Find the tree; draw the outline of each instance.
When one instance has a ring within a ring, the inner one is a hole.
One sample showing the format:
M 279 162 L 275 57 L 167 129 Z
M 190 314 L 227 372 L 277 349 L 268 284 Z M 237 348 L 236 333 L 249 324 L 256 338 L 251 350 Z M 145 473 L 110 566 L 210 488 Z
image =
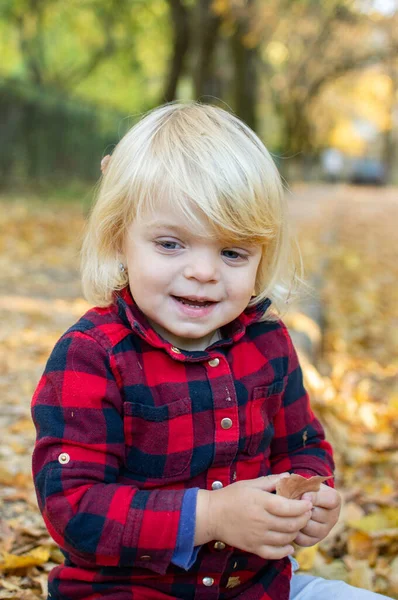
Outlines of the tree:
M 349 73 L 385 61 L 389 56 L 398 54 L 398 43 L 385 44 L 377 34 L 377 25 L 369 14 L 358 11 L 357 4 L 346 0 L 332 0 L 326 4 L 309 0 L 303 0 L 296 3 L 291 3 L 289 12 L 284 12 L 275 25 L 273 37 L 268 41 L 261 54 L 263 58 L 263 76 L 269 80 L 269 92 L 274 109 L 280 120 L 281 130 L 281 147 L 289 156 L 301 152 L 311 152 L 317 144 L 316 133 L 312 118 L 314 104 L 328 84 Z
M 122 51 L 132 52 L 134 45 L 134 8 L 135 0 L 94 0 L 86 7 L 66 5 L 59 0 L 3 0 L 0 12 L 0 17 L 14 27 L 19 41 L 19 48 L 26 79 L 39 87 L 51 87 L 60 90 L 71 91 L 82 81 L 87 78 L 104 62 Z M 56 37 L 60 32 L 64 39 L 69 36 L 70 43 L 68 56 L 58 63 L 54 55 L 54 48 L 60 40 Z M 80 52 L 78 47 L 73 44 L 80 36 L 86 40 L 84 52 Z M 90 26 L 96 35 L 87 35 Z M 122 23 L 124 27 L 122 33 L 120 29 Z

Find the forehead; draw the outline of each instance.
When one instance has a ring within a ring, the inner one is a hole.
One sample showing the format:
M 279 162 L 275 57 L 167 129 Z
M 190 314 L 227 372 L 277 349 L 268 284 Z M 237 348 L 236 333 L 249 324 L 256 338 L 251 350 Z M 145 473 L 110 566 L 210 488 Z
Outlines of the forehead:
M 264 235 L 260 235 L 254 230 L 245 231 L 245 227 L 237 225 L 236 218 L 232 219 L 228 211 L 215 210 L 213 214 L 207 214 L 206 210 L 192 200 L 179 196 L 173 198 L 169 195 L 164 196 L 160 194 L 151 197 L 149 202 L 143 202 L 136 213 L 131 226 L 133 230 L 142 232 L 147 236 L 162 231 L 184 235 L 188 235 L 209 240 L 216 240 L 229 245 L 237 245 L 244 244 L 250 246 L 264 245 Z
M 152 233 L 164 231 L 169 231 L 173 233 L 188 234 L 200 237 L 213 238 L 218 237 L 215 228 L 210 221 L 197 207 L 189 206 L 184 210 L 178 206 L 173 206 L 168 202 L 164 204 L 160 203 L 154 209 L 147 209 L 136 217 L 135 222 L 138 227 L 142 228 L 146 231 Z

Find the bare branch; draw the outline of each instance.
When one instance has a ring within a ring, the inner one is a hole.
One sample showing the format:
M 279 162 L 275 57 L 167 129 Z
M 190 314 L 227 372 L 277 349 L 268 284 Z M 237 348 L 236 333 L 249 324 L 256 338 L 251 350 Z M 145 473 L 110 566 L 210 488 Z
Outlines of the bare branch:
M 303 102 L 307 102 L 315 97 L 326 84 L 352 71 L 359 70 L 370 65 L 375 64 L 383 63 L 391 57 L 391 54 L 398 56 L 398 41 L 382 52 L 370 52 L 361 56 L 351 56 L 332 66 L 329 70 L 326 68 L 321 77 L 312 82 L 309 87 L 304 99 Z
M 318 34 L 312 42 L 313 43 L 308 44 L 307 51 L 299 63 L 295 72 L 290 79 L 289 87 L 294 87 L 301 80 L 302 80 L 307 69 L 307 65 L 314 56 L 319 57 L 318 53 L 330 36 L 332 24 L 336 21 L 339 13 L 339 6 L 337 3 L 321 25 Z

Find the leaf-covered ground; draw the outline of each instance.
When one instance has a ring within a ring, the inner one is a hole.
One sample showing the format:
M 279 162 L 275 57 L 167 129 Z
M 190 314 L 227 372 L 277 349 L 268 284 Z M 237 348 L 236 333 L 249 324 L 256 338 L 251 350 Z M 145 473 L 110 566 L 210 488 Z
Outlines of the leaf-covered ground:
M 340 579 L 398 598 L 398 248 L 396 229 L 398 221 L 398 190 L 344 187 L 301 187 L 295 188 L 289 200 L 298 231 L 305 264 L 309 275 L 314 277 L 321 298 L 323 331 L 316 366 L 302 356 L 306 380 L 315 407 L 335 448 L 337 468 L 336 484 L 343 495 L 344 503 L 340 521 L 326 540 L 314 548 L 297 550 L 296 554 L 302 569 L 330 578 Z M 80 203 L 60 204 L 35 200 L 3 198 L 0 204 L 0 339 L 2 360 L 0 371 L 0 599 L 34 600 L 47 598 L 46 583 L 48 571 L 61 560 L 61 555 L 47 534 L 38 511 L 30 473 L 30 459 L 35 433 L 30 418 L 30 399 L 48 356 L 57 338 L 83 313 L 87 306 L 81 295 L 78 273 L 79 245 L 84 225 L 84 214 Z M 288 320 L 291 325 L 316 339 L 319 334 L 318 328 L 304 317 L 292 313 Z

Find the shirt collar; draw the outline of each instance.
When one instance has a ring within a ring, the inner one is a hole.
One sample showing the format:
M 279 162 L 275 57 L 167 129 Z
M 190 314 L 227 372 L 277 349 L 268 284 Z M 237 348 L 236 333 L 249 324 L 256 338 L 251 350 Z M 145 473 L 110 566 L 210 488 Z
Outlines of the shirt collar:
M 176 360 L 182 360 L 189 359 L 195 361 L 199 361 L 209 357 L 209 352 L 205 350 L 195 351 L 191 351 L 176 349 L 174 346 L 155 331 L 144 314 L 135 303 L 128 286 L 114 294 L 115 302 L 120 317 L 129 324 L 132 329 L 143 339 L 147 341 L 151 346 L 162 348 Z M 249 306 L 232 322 L 221 328 L 222 338 L 211 345 L 210 348 L 214 348 L 227 346 L 239 340 L 245 333 L 247 327 L 253 323 L 259 321 L 262 316 L 271 304 L 271 300 L 267 298 L 260 303 L 256 305 Z

